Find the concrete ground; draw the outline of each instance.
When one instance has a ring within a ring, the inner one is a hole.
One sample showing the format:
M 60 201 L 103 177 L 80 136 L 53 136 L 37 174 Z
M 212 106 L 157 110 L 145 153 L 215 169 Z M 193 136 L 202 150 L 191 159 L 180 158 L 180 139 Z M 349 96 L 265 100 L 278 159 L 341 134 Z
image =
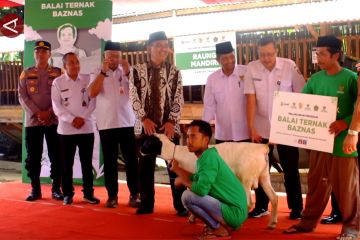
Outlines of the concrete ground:
M 0 160 L 0 182 L 4 182 L 21 181 L 21 164 L 20 162 Z M 155 183 L 169 184 L 169 179 L 166 168 L 163 167 L 163 160 L 158 160 L 158 166 L 155 172 Z M 280 192 L 285 192 L 285 188 L 283 182 L 283 174 L 277 173 L 275 169 L 272 168 L 271 173 L 272 186 L 273 186 L 275 191 Z M 307 175 L 308 169 L 300 169 L 300 173 L 302 186 L 302 193 L 307 193 Z M 119 180 L 126 180 L 126 175 L 123 167 L 119 167 Z
M 17 161 L 10 161 L 0 160 L 0 182 L 4 182 L 21 181 L 21 163 Z M 156 168 L 155 177 L 155 182 L 158 183 L 169 183 L 169 179 L 166 168 L 160 166 Z M 119 180 L 126 180 L 126 175 L 124 169 L 120 167 L 119 174 Z M 162 165 L 160 161 L 160 164 Z

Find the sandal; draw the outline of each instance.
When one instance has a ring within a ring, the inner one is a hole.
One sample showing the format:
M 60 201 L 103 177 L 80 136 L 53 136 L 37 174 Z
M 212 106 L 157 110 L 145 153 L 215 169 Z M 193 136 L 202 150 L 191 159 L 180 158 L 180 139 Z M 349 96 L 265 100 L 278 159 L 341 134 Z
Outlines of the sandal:
M 340 235 L 335 239 L 340 240 L 355 240 L 359 239 L 353 234 L 345 233 Z
M 283 231 L 283 234 L 295 234 L 300 233 L 311 232 L 311 230 L 306 230 L 302 228 L 297 225 L 294 225 L 289 228 Z
M 199 240 L 216 239 L 220 240 L 221 239 L 231 239 L 231 235 L 225 228 L 221 227 L 218 229 L 212 229 L 209 227 L 205 227 L 202 234 L 198 237 Z

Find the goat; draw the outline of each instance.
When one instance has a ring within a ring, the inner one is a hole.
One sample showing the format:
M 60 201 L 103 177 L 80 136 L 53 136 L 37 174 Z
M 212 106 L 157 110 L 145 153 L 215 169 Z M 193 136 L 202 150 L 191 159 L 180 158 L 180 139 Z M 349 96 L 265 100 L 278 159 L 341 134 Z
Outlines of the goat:
M 220 155 L 239 179 L 242 183 L 246 191 L 248 206 L 249 210 L 253 205 L 251 195 L 251 189 L 255 189 L 258 188 L 258 183 L 260 183 L 269 199 L 272 207 L 271 216 L 268 226 L 269 229 L 275 229 L 277 221 L 278 198 L 271 184 L 269 170 L 269 162 L 268 158 L 269 148 L 267 144 L 261 144 L 242 142 L 227 142 L 222 144 L 211 145 L 208 147 L 215 147 Z M 169 162 L 173 159 L 175 159 L 179 162 L 179 166 L 190 173 L 194 173 L 196 169 L 196 162 L 197 158 L 195 154 L 189 151 L 186 146 L 181 146 L 173 144 L 164 134 L 154 134 L 147 139 L 143 144 L 140 150 L 141 154 L 154 154 Z

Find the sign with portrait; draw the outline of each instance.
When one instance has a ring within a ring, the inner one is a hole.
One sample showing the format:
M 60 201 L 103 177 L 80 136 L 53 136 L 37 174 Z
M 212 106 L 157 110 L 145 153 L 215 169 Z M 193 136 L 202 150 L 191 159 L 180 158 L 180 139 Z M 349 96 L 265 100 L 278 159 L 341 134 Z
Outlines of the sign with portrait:
M 236 36 L 235 32 L 221 32 L 217 33 L 176 37 L 174 39 L 175 63 L 177 68 L 181 70 L 183 85 L 205 85 L 209 75 L 221 67 L 216 60 L 215 45 L 222 42 L 229 41 L 231 42 L 234 49 L 234 53 L 236 58 Z
M 104 50 L 105 41 L 111 40 L 112 20 L 112 0 L 106 0 L 80 1 L 66 0 L 26 0 L 25 7 L 24 33 L 25 37 L 24 60 L 24 68 L 35 65 L 34 54 L 33 52 L 34 44 L 37 40 L 44 40 L 50 42 L 52 46 L 50 64 L 57 67 L 63 68 L 62 57 L 68 52 L 74 52 L 78 57 L 80 61 L 80 73 L 85 74 L 91 74 L 101 63 L 102 48 Z M 94 184 L 99 185 L 103 185 L 104 181 L 103 176 L 103 161 L 100 155 L 99 135 L 95 130 L 95 141 L 93 155 L 93 162 Z M 50 182 L 50 164 L 44 138 L 44 150 L 41 162 L 41 177 L 42 182 Z M 79 158 L 77 153 L 75 158 L 73 178 L 75 183 L 81 183 L 82 174 Z M 26 153 L 25 144 L 23 144 L 23 182 L 29 182 L 26 172 L 24 168 L 24 161 L 26 158 Z M 23 143 L 25 143 L 25 131 L 23 131 Z
M 272 117 L 271 122 L 270 137 L 269 141 L 273 143 L 286 145 L 332 153 L 333 152 L 334 138 L 334 134 L 329 133 L 329 125 L 336 120 L 337 106 L 337 97 L 322 96 L 298 93 L 286 92 L 276 91 L 278 92 L 274 92 Z

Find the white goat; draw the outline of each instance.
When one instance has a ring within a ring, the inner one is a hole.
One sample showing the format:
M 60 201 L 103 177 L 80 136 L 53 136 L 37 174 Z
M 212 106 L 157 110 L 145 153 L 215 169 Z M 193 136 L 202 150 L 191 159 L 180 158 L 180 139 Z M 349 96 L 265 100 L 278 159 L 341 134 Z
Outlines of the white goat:
M 259 181 L 271 203 L 272 208 L 270 222 L 269 220 L 268 228 L 272 229 L 276 228 L 277 220 L 278 198 L 274 190 L 271 185 L 269 170 L 269 163 L 268 159 L 269 147 L 265 144 L 260 144 L 243 142 L 239 143 L 233 142 L 220 143 L 222 144 L 211 145 L 208 147 L 215 147 L 220 155 L 236 175 L 242 183 L 245 189 L 247 196 L 248 208 L 250 209 L 253 205 L 251 197 L 251 189 L 257 189 Z M 189 172 L 194 173 L 196 169 L 196 155 L 188 150 L 187 146 L 174 145 L 164 134 L 155 134 L 162 142 L 161 154 L 158 156 L 169 162 L 173 159 L 175 159 L 179 162 L 179 166 Z

